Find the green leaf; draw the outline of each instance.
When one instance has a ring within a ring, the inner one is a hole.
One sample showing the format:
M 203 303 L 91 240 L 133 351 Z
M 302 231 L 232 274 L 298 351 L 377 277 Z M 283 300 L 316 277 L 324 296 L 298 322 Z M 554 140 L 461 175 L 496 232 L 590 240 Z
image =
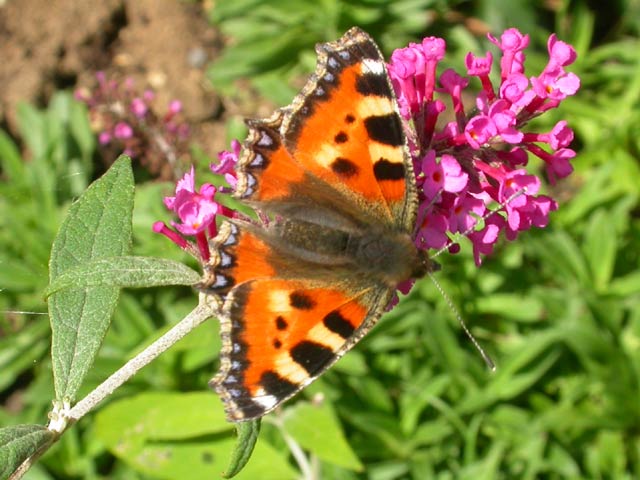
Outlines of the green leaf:
M 9 257 L 6 252 L 0 252 L 0 265 L 3 265 L 0 269 L 0 289 L 14 291 L 32 291 L 35 285 L 40 286 L 42 277 L 41 272 L 34 271 L 31 265 L 25 261 L 25 258 L 18 258 L 15 254 Z M 46 276 L 46 269 L 44 273 Z
M 439 398 L 452 381 L 445 375 L 434 377 L 422 378 L 416 371 L 416 378 L 402 395 L 399 400 L 400 412 L 400 426 L 404 435 L 409 436 L 421 425 L 420 416 L 425 409 L 431 404 L 433 398 Z
M 576 240 L 570 236 L 564 231 L 557 231 L 546 235 L 542 238 L 530 241 L 535 247 L 540 258 L 547 266 L 552 267 L 554 272 L 561 279 L 557 281 L 571 282 L 573 284 L 577 283 L 582 286 L 590 285 L 590 277 L 587 263 Z
M 602 430 L 598 435 L 594 443 L 590 445 L 587 451 L 586 460 L 587 467 L 589 472 L 593 478 L 624 478 L 624 474 L 627 466 L 626 450 L 625 444 L 627 440 L 623 436 L 621 432 Z
M 6 176 L 9 181 L 21 183 L 24 182 L 24 165 L 19 150 L 8 134 L 4 131 L 0 129 L 0 166 L 4 175 Z
M 48 324 L 45 319 L 29 322 L 24 328 L 23 328 L 15 334 L 4 338 L 0 338 L 0 391 L 3 391 L 17 380 L 19 376 L 33 367 L 34 360 L 43 357 L 48 351 L 50 342 L 49 337 L 50 330 Z
M 524 322 L 531 322 L 536 321 L 543 317 L 544 311 L 544 305 L 540 300 L 532 296 L 528 296 L 503 293 L 495 293 L 478 298 L 474 300 L 477 307 L 478 312 L 484 314 L 492 314 L 497 313 L 504 317 L 518 320 Z
M 77 143 L 83 157 L 89 159 L 95 148 L 95 136 L 90 126 L 88 119 L 88 114 L 86 105 L 84 103 L 73 101 L 70 105 L 69 127 L 73 136 Z
M 95 433 L 109 448 L 119 449 L 121 447 L 126 448 L 131 439 L 140 440 L 147 438 L 158 440 L 181 440 L 206 435 L 230 432 L 234 426 L 225 420 L 223 408 L 213 392 L 199 393 L 179 393 L 149 392 L 112 402 L 96 414 Z
M 76 203 L 71 206 L 52 247 L 50 263 L 50 283 L 68 270 L 89 261 L 107 257 L 126 255 L 131 249 L 131 214 L 133 206 L 134 183 L 129 157 L 121 156 L 104 176 L 92 184 Z M 91 366 L 106 332 L 112 314 L 117 302 L 119 291 L 118 287 L 90 287 L 84 286 L 56 293 L 49 298 L 49 310 L 52 327 L 52 353 L 56 398 L 61 401 L 66 400 L 72 402 L 87 372 Z
M 226 421 L 221 403 L 213 393 L 164 393 L 155 392 L 142 394 L 113 402 L 97 413 L 94 434 L 112 453 L 146 476 L 167 479 L 187 478 L 191 480 L 208 480 L 219 477 L 226 467 L 235 446 L 235 440 L 232 435 L 233 425 Z M 284 454 L 262 441 L 258 441 L 250 462 L 235 478 L 242 480 L 255 479 L 284 480 L 297 478 L 296 472 L 289 466 Z
M 46 148 L 49 141 L 46 132 L 44 116 L 32 105 L 24 103 L 19 103 L 17 109 L 18 122 L 21 135 L 28 147 L 36 158 L 44 156 L 46 152 Z
M 201 279 L 199 273 L 179 262 L 160 258 L 127 256 L 100 259 L 81 264 L 66 271 L 55 279 L 46 290 L 46 295 L 49 296 L 59 291 L 75 287 L 114 286 L 122 287 L 139 288 L 168 285 L 193 285 Z
M 223 478 L 231 478 L 237 475 L 246 465 L 252 454 L 259 435 L 261 423 L 261 419 L 259 419 L 246 422 L 236 423 L 237 438 L 236 445 L 231 456 L 228 467 L 223 474 Z
M 18 425 L 0 429 L 0 479 L 5 479 L 17 469 L 24 461 L 48 446 L 55 440 L 55 434 L 42 425 Z
M 594 288 L 599 292 L 605 292 L 611 280 L 614 267 L 617 247 L 616 232 L 612 225 L 612 221 L 609 214 L 604 209 L 600 209 L 592 215 L 586 232 L 583 247 L 584 254 L 589 264 L 593 279 Z
M 497 441 L 492 444 L 490 451 L 486 452 L 482 460 L 465 468 L 457 477 L 461 480 L 492 480 L 499 477 L 501 461 L 504 461 L 506 446 L 504 441 Z
M 640 294 L 640 271 L 635 271 L 623 276 L 618 277 L 611 282 L 609 290 L 609 293 L 623 297 Z
M 321 459 L 344 468 L 357 471 L 363 471 L 363 466 L 346 439 L 340 423 L 332 407 L 326 402 L 319 406 L 304 402 L 297 402 L 294 407 L 288 409 L 284 424 L 285 429 L 301 446 Z
M 511 356 L 505 357 L 505 361 L 498 363 L 496 373 L 491 377 L 490 382 L 481 390 L 474 392 L 468 392 L 466 396 L 457 406 L 457 411 L 464 414 L 473 413 L 486 409 L 489 405 L 497 401 L 511 399 L 521 394 L 533 385 L 552 367 L 559 357 L 559 352 L 553 346 L 562 339 L 565 334 L 560 328 L 555 330 L 547 330 L 545 334 L 531 335 L 526 342 L 520 341 L 512 345 L 513 351 Z

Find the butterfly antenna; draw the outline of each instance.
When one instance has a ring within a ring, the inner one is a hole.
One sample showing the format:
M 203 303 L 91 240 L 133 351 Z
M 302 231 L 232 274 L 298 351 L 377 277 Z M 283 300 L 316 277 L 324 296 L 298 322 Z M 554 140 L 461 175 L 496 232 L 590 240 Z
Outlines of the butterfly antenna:
M 483 359 L 488 368 L 492 371 L 496 371 L 496 366 L 494 362 L 475 338 L 470 331 L 461 316 L 450 297 L 444 290 L 433 274 L 429 272 L 429 277 L 446 302 L 460 324 L 462 329 L 472 343 Z
M 463 330 L 474 346 L 480 354 L 488 368 L 494 372 L 496 368 L 495 364 L 469 330 L 451 299 L 436 279 L 432 273 L 428 273 L 429 277 L 440 293 L 457 319 Z M 484 220 L 500 211 L 504 207 L 516 198 L 526 192 L 526 186 L 513 194 L 500 204 L 498 208 L 490 211 L 480 218 Z M 452 241 L 434 253 L 430 258 L 434 258 L 438 256 L 449 249 L 456 242 Z M 477 222 L 462 233 L 462 236 L 466 236 L 475 230 Z
M 499 212 L 507 205 L 516 198 L 523 194 L 528 190 L 524 187 L 517 191 L 507 198 L 504 202 L 500 203 L 496 209 L 486 212 L 481 218 L 482 221 Z M 443 247 L 436 251 L 430 258 L 434 258 L 440 255 L 449 249 L 450 247 L 458 242 L 452 240 Z M 465 237 L 474 231 L 479 222 L 475 222 L 473 225 L 460 234 L 460 236 Z

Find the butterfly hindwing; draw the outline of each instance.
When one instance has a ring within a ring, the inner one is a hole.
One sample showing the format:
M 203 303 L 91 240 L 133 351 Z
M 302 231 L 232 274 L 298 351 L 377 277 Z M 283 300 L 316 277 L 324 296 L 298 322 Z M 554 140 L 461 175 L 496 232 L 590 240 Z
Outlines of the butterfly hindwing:
M 319 275 L 314 278 L 288 278 L 296 269 L 286 268 L 287 259 L 281 257 L 249 229 L 242 229 L 230 222 L 224 222 L 217 238 L 217 263 L 212 270 L 208 292 L 217 295 L 225 295 L 224 305 L 219 315 L 223 345 L 221 353 L 221 369 L 211 383 L 224 400 L 228 417 L 234 421 L 251 419 L 265 414 L 309 384 L 351 348 L 373 325 L 380 314 L 380 310 L 389 300 L 390 291 L 384 287 L 372 285 L 362 288 L 367 283 L 345 280 L 341 283 L 324 279 Z

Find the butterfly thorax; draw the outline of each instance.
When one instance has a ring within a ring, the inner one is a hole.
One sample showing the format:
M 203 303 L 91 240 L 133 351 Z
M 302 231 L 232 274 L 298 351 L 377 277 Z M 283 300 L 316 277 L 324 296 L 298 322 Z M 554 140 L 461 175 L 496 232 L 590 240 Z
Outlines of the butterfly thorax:
M 299 220 L 285 220 L 269 229 L 268 241 L 276 248 L 286 250 L 287 255 L 295 257 L 300 261 L 312 263 L 322 267 L 342 268 L 351 274 L 363 274 L 378 283 L 383 283 L 392 288 L 402 281 L 412 278 L 420 278 L 433 269 L 432 264 L 425 252 L 417 250 L 408 233 L 369 226 L 358 228 L 343 229 Z
M 403 232 L 389 232 L 371 231 L 359 236 L 351 236 L 347 251 L 351 255 L 359 269 L 376 277 L 383 281 L 389 286 L 393 288 L 400 282 L 413 278 L 421 278 L 428 272 L 432 270 L 431 263 L 426 252 L 417 249 L 409 235 Z

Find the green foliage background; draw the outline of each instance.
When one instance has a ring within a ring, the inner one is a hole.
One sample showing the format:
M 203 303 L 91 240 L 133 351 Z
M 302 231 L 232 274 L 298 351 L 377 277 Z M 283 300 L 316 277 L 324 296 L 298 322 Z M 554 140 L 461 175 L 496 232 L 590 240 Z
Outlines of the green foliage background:
M 234 41 L 210 69 L 211 82 L 226 95 L 243 96 L 233 82 L 248 75 L 258 92 L 278 104 L 288 104 L 302 77 L 314 68 L 313 43 L 337 38 L 348 26 L 359 25 L 379 40 L 386 54 L 429 33 L 447 39 L 447 63 L 460 68 L 466 51 L 483 52 L 489 44 L 477 31 L 480 20 L 494 35 L 513 25 L 532 36 L 527 65 L 530 76 L 544 66 L 547 36 L 552 32 L 576 46 L 580 58 L 571 69 L 583 79 L 580 93 L 531 127 L 544 132 L 563 117 L 576 130 L 576 172 L 550 192 L 561 204 L 547 229 L 525 233 L 515 242 L 502 244 L 479 270 L 466 247 L 460 255 L 438 258 L 444 267 L 438 278 L 499 368 L 490 374 L 432 284 L 424 280 L 344 359 L 280 413 L 266 418 L 258 447 L 242 478 L 296 478 L 299 467 L 292 456 L 291 442 L 300 447 L 321 479 L 424 479 L 569 478 L 640 479 L 640 171 L 640 3 L 630 0 L 607 5 L 580 0 L 555 2 L 553 11 L 537 2 L 404 0 L 396 2 L 365 0 L 315 2 L 238 0 L 216 3 L 209 18 Z M 83 108 L 61 91 L 43 111 L 24 104 L 19 112 L 24 144 L 32 160 L 25 162 L 14 140 L 0 130 L 0 425 L 45 422 L 53 392 L 49 352 L 50 328 L 42 293 L 47 286 L 49 249 L 67 208 L 95 176 L 94 139 Z M 25 478 L 39 479 L 213 478 L 223 470 L 234 440 L 217 401 L 205 385 L 217 367 L 218 340 L 216 322 L 208 322 L 138 374 L 93 415 L 74 426 Z M 196 296 L 187 289 L 161 288 L 123 292 L 103 348 L 78 396 L 86 393 L 195 306 Z M 186 260 L 165 239 L 151 233 L 152 222 L 167 218 L 160 198 L 170 187 L 151 183 L 137 185 L 133 227 L 135 254 Z M 325 398 L 321 407 L 313 407 L 320 394 Z

